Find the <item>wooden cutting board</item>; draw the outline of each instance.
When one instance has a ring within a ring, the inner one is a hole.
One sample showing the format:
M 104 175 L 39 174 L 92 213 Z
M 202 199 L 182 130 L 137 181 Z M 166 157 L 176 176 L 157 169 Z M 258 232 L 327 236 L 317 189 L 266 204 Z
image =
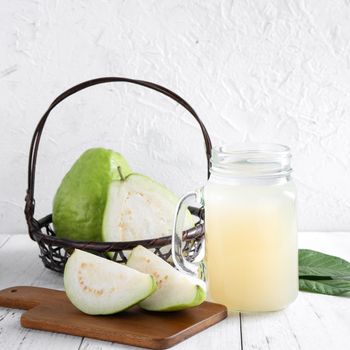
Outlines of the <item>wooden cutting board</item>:
M 63 291 L 27 286 L 19 286 L 5 289 L 0 291 L 0 306 L 27 310 L 21 317 L 21 323 L 23 327 L 98 339 L 147 348 L 156 349 L 166 349 L 219 322 L 227 317 L 227 310 L 225 306 L 218 304 L 206 302 L 196 307 L 181 311 L 160 313 L 161 312 L 147 312 L 136 306 L 126 311 L 114 315 L 104 316 L 92 316 L 84 314 L 74 307 L 68 299 Z

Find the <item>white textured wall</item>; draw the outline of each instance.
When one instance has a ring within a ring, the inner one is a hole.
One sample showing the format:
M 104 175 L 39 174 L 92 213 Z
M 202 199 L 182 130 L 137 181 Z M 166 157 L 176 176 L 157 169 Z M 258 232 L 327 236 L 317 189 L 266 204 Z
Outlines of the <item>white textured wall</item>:
M 55 96 L 72 85 L 87 79 L 107 75 L 124 76 L 154 81 L 173 89 L 189 101 L 203 119 L 215 144 L 246 141 L 278 142 L 290 145 L 294 155 L 294 174 L 299 190 L 300 228 L 306 230 L 350 230 L 350 5 L 348 0 L 272 1 L 144 1 L 140 1 L 0 0 L 0 233 L 25 232 L 23 208 L 26 185 L 26 171 L 29 142 L 38 119 Z M 123 153 L 135 170 L 145 173 L 166 184 L 180 194 L 202 184 L 205 179 L 205 159 L 199 130 L 186 112 L 166 98 L 141 88 L 115 84 L 93 88 L 68 100 L 53 113 L 45 131 L 39 157 L 36 195 L 38 216 L 49 213 L 53 195 L 62 177 L 72 163 L 85 148 L 99 145 L 113 148 Z

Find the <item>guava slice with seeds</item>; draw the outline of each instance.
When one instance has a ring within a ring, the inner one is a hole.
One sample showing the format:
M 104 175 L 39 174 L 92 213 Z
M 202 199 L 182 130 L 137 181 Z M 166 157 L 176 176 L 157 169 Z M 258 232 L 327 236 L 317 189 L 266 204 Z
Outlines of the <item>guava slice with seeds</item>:
M 146 176 L 139 174 L 131 174 L 122 181 L 112 181 L 110 184 L 107 199 L 107 203 L 104 214 L 102 235 L 104 241 L 128 241 L 157 238 L 164 236 L 171 235 L 176 206 L 178 202 L 178 197 L 164 186 Z M 189 211 L 185 218 L 184 229 L 190 228 L 194 226 L 194 221 Z
M 153 293 L 156 289 L 156 284 L 155 280 L 151 275 L 143 273 L 131 268 L 81 250 L 75 249 L 73 253 L 69 258 L 65 266 L 64 275 L 64 285 L 67 296 L 74 305 L 81 311 L 87 314 L 94 315 L 103 315 L 116 313 L 136 304 Z
M 177 270 L 165 261 L 144 247 L 140 245 L 133 249 L 127 263 L 128 266 L 146 274 L 151 274 L 155 279 L 157 283 L 157 290 L 138 305 L 142 308 L 151 311 L 176 311 L 199 305 L 206 299 L 206 292 L 195 280 Z

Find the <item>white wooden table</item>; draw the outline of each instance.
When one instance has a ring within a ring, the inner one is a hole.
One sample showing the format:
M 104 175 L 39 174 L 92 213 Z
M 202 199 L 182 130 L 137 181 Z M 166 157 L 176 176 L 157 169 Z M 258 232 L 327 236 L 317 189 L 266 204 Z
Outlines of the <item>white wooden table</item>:
M 285 310 L 278 312 L 261 314 L 239 315 L 235 314 L 218 324 L 173 347 L 174 350 L 239 349 L 266 349 L 287 350 L 291 349 L 320 350 L 345 350 L 350 349 L 350 297 L 335 297 L 305 293 L 299 293 L 297 300 Z M 44 268 L 38 256 L 38 246 L 25 235 L 18 235 L 12 236 L 0 235 L 0 289 L 17 285 L 33 285 L 59 289 L 63 289 L 63 283 L 61 275 Z M 140 349 L 119 344 L 78 337 L 21 328 L 19 320 L 23 311 L 4 308 L 0 308 L 0 350 L 28 349 L 63 350 L 67 349 L 78 350 L 91 350 L 122 349 L 127 350 Z M 350 233 L 318 233 L 300 233 L 299 243 L 300 248 L 309 248 L 340 256 L 350 261 Z

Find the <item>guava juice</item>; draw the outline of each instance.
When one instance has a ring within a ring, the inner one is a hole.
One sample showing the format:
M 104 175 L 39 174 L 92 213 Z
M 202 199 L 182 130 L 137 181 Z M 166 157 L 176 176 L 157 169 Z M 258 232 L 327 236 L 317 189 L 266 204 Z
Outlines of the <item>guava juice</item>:
M 296 298 L 298 291 L 298 264 L 297 233 L 295 209 L 295 192 L 293 183 L 291 182 L 237 185 L 228 183 L 209 182 L 206 186 L 204 194 L 205 204 L 206 252 L 205 258 L 209 298 L 213 301 L 226 305 L 230 311 L 253 312 L 272 311 L 284 308 Z

